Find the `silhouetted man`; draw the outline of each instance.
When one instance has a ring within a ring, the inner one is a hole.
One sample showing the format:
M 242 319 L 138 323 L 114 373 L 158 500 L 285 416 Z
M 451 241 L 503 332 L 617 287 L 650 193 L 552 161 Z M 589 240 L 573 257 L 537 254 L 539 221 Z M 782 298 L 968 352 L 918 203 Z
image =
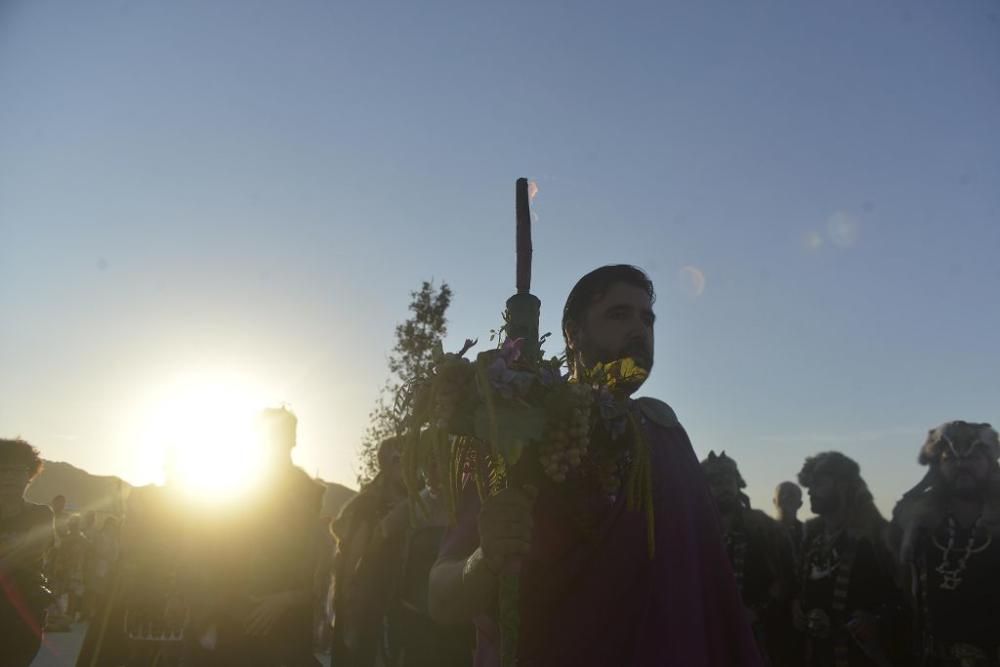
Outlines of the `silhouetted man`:
M 877 509 L 857 463 L 840 452 L 825 452 L 807 459 L 799 475 L 799 482 L 808 489 L 812 511 L 818 516 L 806 523 L 801 566 L 800 598 L 794 608 L 796 628 L 803 634 L 806 645 L 805 666 L 810 667 L 858 667 L 891 665 L 892 639 L 901 616 L 901 596 L 895 585 L 892 560 L 884 544 L 887 524 Z
M 799 667 L 801 653 L 796 654 L 791 622 L 791 603 L 796 580 L 795 564 L 789 539 L 778 523 L 761 511 L 751 508 L 749 499 L 742 491 L 746 486 L 736 462 L 724 452 L 717 456 L 713 450 L 701 464 L 721 517 L 725 545 L 742 598 L 750 616 L 758 644 L 769 665 Z
M 773 503 L 775 508 L 777 521 L 786 532 L 792 544 L 794 554 L 797 562 L 803 538 L 804 524 L 798 519 L 797 515 L 803 503 L 801 487 L 790 481 L 783 481 L 775 489 Z
M 348 667 L 370 667 L 374 662 L 389 590 L 388 571 L 391 561 L 369 557 L 381 520 L 395 507 L 406 500 L 406 490 L 402 476 L 400 439 L 390 438 L 380 443 L 377 454 L 379 470 L 374 479 L 362 488 L 360 492 L 345 505 L 330 528 L 337 540 L 337 550 L 334 560 L 334 604 L 335 616 L 332 637 L 332 664 Z
M 44 552 L 54 540 L 53 511 L 47 506 L 27 502 L 24 498 L 27 487 L 42 469 L 42 461 L 37 450 L 22 439 L 0 439 L 0 665 L 12 667 L 28 667 L 41 647 L 46 610 L 52 599 L 43 571 Z
M 537 488 L 511 487 L 480 503 L 473 484 L 468 484 L 456 526 L 450 531 L 429 579 L 431 612 L 442 622 L 476 623 L 478 633 L 477 666 L 499 665 L 498 587 L 501 573 L 520 563 L 519 632 L 517 650 L 519 665 L 629 666 L 756 667 L 760 659 L 723 545 L 717 514 L 688 437 L 668 405 L 648 397 L 629 403 L 629 409 L 649 446 L 655 535 L 651 557 L 646 511 L 628 508 L 620 478 L 614 490 L 595 484 L 568 508 L 561 490 L 541 476 Z M 634 266 L 604 266 L 584 276 L 571 291 L 563 312 L 563 329 L 571 371 L 579 377 L 595 364 L 630 357 L 644 370 L 652 370 L 654 349 L 654 289 L 648 277 Z M 628 469 L 624 445 L 618 454 L 618 470 Z M 639 387 L 635 384 L 623 389 L 630 395 Z M 594 528 L 584 531 L 581 520 Z
M 434 472 L 434 466 L 428 466 L 425 487 L 419 492 L 419 499 L 409 499 L 399 504 L 379 523 L 368 556 L 380 565 L 391 584 L 384 615 L 385 637 L 381 658 L 383 664 L 398 667 L 471 667 L 474 653 L 475 637 L 472 624 L 448 625 L 437 623 L 430 615 L 428 600 L 428 576 L 440 550 L 442 540 L 451 521 L 451 515 L 441 488 L 441 481 Z
M 259 419 L 268 458 L 263 479 L 232 521 L 232 535 L 223 537 L 233 548 L 221 548 L 220 553 L 227 556 L 212 563 L 217 577 L 230 579 L 222 594 L 229 596 L 218 624 L 218 640 L 215 649 L 203 658 L 205 664 L 234 664 L 264 667 L 296 667 L 317 664 L 312 647 L 314 578 L 317 563 L 316 530 L 324 489 L 292 462 L 291 454 L 296 444 L 297 418 L 288 409 L 265 409 Z
M 995 667 L 1000 665 L 1000 464 L 1000 442 L 996 431 L 988 424 L 953 421 L 931 430 L 920 452 L 919 461 L 930 468 L 924 479 L 902 498 L 894 510 L 892 524 L 893 546 L 907 573 L 915 610 L 916 664 L 926 667 Z

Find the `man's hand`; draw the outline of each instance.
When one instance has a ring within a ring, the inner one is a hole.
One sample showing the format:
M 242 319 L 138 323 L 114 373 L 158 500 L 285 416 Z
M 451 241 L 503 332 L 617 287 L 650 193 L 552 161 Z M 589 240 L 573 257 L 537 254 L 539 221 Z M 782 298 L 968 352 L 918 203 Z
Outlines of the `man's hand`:
M 508 488 L 484 500 L 479 515 L 480 545 L 485 565 L 494 574 L 499 574 L 528 553 L 531 547 L 533 528 L 533 509 L 537 491 L 534 487 L 526 486 L 522 488 Z

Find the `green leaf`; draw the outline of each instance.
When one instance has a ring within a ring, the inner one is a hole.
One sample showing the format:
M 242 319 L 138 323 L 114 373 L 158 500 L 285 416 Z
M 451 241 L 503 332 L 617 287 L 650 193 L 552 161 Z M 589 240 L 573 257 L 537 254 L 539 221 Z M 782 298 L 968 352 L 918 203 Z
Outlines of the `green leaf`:
M 499 403 L 494 406 L 496 422 L 496 440 L 493 444 L 497 452 L 508 465 L 514 465 L 519 459 L 523 449 L 529 442 L 540 440 L 544 432 L 546 417 L 544 409 L 539 407 L 515 406 Z M 493 438 L 489 413 L 485 406 L 479 406 L 474 415 L 474 430 L 477 437 L 488 441 Z

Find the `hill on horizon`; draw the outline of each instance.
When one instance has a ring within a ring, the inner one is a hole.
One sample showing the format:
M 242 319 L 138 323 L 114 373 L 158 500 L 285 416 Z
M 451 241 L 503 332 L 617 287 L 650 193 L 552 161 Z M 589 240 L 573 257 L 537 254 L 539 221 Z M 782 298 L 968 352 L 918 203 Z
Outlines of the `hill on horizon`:
M 99 513 L 120 515 L 124 512 L 125 500 L 134 487 L 119 477 L 94 475 L 67 462 L 45 460 L 43 470 L 27 489 L 26 499 L 31 502 L 48 505 L 56 495 L 64 495 L 67 499 L 67 511 L 81 513 L 92 510 Z M 356 494 L 355 490 L 340 484 L 319 479 L 318 481 L 326 486 L 326 492 L 323 499 L 322 516 L 335 516 L 346 502 Z

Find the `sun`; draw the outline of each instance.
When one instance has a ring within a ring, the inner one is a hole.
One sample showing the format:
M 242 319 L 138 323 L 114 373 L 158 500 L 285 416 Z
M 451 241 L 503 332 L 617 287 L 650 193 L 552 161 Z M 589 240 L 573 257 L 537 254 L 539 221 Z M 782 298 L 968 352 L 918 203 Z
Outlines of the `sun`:
M 221 501 L 234 499 L 250 488 L 262 473 L 264 460 L 263 443 L 255 427 L 257 415 L 267 404 L 263 393 L 246 378 L 238 375 L 214 372 L 197 372 L 178 376 L 164 386 L 152 400 L 144 422 L 141 449 L 146 469 L 159 468 L 152 477 L 202 500 Z

